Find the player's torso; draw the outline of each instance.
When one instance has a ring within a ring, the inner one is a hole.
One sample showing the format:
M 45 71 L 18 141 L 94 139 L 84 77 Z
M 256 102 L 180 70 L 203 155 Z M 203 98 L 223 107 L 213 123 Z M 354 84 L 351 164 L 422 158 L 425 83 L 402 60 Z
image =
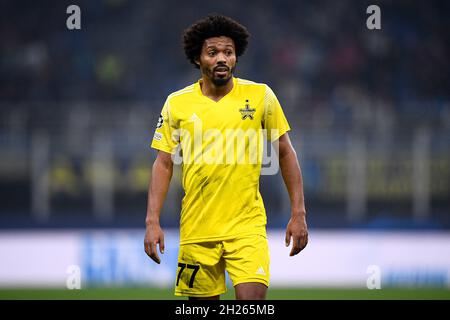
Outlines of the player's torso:
M 170 100 L 170 113 L 172 125 L 180 130 L 178 138 L 181 146 L 183 162 L 183 170 L 182 183 L 186 193 L 182 203 L 181 224 L 180 222 L 182 239 L 195 238 L 210 238 L 212 234 L 222 237 L 246 231 L 246 228 L 254 229 L 256 225 L 261 227 L 265 225 L 264 207 L 259 192 L 259 180 L 263 148 L 262 127 L 264 112 L 265 85 L 249 83 L 235 78 L 233 90 L 217 102 L 202 95 L 198 83 Z

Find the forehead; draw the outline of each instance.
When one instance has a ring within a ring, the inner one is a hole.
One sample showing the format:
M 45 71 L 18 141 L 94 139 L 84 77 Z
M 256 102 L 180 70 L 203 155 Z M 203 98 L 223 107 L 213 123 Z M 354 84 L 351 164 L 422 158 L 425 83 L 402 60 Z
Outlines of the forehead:
M 205 40 L 203 44 L 203 48 L 214 47 L 225 47 L 230 46 L 234 48 L 234 41 L 230 38 L 225 36 L 221 36 L 219 37 L 213 37 L 206 39 Z

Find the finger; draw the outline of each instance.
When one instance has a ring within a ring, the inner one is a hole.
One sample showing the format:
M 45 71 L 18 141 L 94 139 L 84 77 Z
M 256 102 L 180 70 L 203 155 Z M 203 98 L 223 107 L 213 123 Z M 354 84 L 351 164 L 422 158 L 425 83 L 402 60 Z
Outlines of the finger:
M 164 235 L 161 235 L 159 244 L 159 248 L 161 253 L 164 254 L 165 245 L 164 244 Z
M 285 241 L 285 245 L 287 248 L 290 244 L 290 241 L 291 235 L 289 230 L 286 231 Z
M 293 236 L 293 245 L 290 254 L 290 256 L 293 256 L 299 253 L 300 251 L 300 238 L 298 237 Z
M 144 249 L 146 254 L 150 257 L 149 244 L 146 242 L 144 242 Z
M 157 253 L 156 244 L 157 243 L 150 243 L 150 258 L 156 262 L 156 263 L 160 264 L 160 259 Z
M 150 243 L 149 242 L 145 242 L 144 245 L 146 254 L 151 258 L 151 257 Z
M 301 236 L 300 247 L 300 251 L 304 249 L 307 246 L 308 242 L 308 236 L 307 234 L 305 235 L 302 237 Z

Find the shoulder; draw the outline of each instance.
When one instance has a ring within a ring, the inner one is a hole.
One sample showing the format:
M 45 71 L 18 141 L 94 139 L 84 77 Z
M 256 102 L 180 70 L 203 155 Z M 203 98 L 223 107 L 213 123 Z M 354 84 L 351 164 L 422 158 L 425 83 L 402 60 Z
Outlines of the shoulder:
M 177 100 L 182 99 L 186 97 L 186 95 L 192 94 L 194 91 L 194 85 L 196 84 L 191 84 L 191 85 L 184 87 L 184 88 L 173 92 L 167 96 L 167 102 L 171 103 Z
M 236 78 L 237 84 L 239 85 L 253 87 L 257 87 L 262 88 L 267 86 L 266 84 L 262 83 L 255 82 L 250 80 L 238 78 Z
M 265 92 L 268 91 L 272 91 L 272 90 L 269 85 L 268 85 L 265 83 L 260 83 L 249 80 L 239 78 L 235 78 L 237 79 L 237 84 L 243 87 L 251 88 L 254 89 L 258 89 Z
M 237 78 L 237 84 L 244 90 L 249 90 L 261 95 L 264 97 L 268 96 L 270 97 L 274 95 L 274 93 L 270 87 L 270 86 L 265 83 L 260 83 L 244 79 Z
M 246 92 L 252 92 L 259 95 L 265 95 L 268 89 L 270 89 L 268 85 L 264 83 L 260 83 L 244 79 L 238 78 L 236 78 L 236 82 L 240 89 Z

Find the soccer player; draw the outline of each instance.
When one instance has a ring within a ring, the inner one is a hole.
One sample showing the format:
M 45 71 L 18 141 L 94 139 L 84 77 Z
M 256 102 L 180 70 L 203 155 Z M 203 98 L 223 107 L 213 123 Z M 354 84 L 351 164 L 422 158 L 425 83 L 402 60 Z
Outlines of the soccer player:
M 195 83 L 169 95 L 162 109 L 151 146 L 159 151 L 154 163 L 149 187 L 144 246 L 149 257 L 159 264 L 160 260 L 157 249 L 164 254 L 164 236 L 159 219 L 173 171 L 173 157 L 179 145 L 182 157 L 182 183 L 185 193 L 182 203 L 180 222 L 180 242 L 177 273 L 175 279 L 175 295 L 187 296 L 191 299 L 218 299 L 226 290 L 225 269 L 233 283 L 236 299 L 265 299 L 269 281 L 269 250 L 266 235 L 266 213 L 259 189 L 259 179 L 261 172 L 262 145 L 260 132 L 264 132 L 271 143 L 278 144 L 280 169 L 290 198 L 291 216 L 286 229 L 286 247 L 292 242 L 291 256 L 298 254 L 307 244 L 308 238 L 301 172 L 298 160 L 288 135 L 290 128 L 278 100 L 269 86 L 233 77 L 238 57 L 242 55 L 247 47 L 249 34 L 245 27 L 228 17 L 220 15 L 210 15 L 184 30 L 184 51 L 189 61 L 201 70 L 201 78 Z

